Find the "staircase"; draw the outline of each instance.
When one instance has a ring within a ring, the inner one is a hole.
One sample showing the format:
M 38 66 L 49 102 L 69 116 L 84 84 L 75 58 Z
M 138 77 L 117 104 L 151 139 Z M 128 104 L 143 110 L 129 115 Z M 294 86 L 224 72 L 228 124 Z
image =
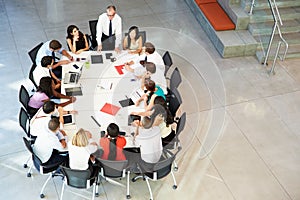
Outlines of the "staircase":
M 280 28 L 281 28 L 282 35 L 289 45 L 288 51 L 286 57 L 287 58 L 300 58 L 300 0 L 276 0 L 279 12 L 281 16 L 283 24 Z M 265 58 L 263 53 L 267 51 L 268 44 L 272 30 L 274 22 L 269 5 L 267 0 L 256 0 L 255 6 L 253 10 L 253 13 L 250 17 L 250 21 L 248 26 L 248 30 L 255 39 L 260 44 L 257 49 L 256 55 L 259 61 L 263 62 Z M 276 30 L 271 48 L 269 60 L 273 60 L 277 45 L 280 39 Z M 247 0 L 241 0 L 240 6 L 246 11 L 250 11 L 251 1 Z M 283 44 L 280 50 L 280 55 L 283 55 L 284 49 Z
M 236 25 L 236 30 L 228 31 L 215 31 L 206 19 L 201 11 L 194 2 L 194 0 L 185 0 L 198 21 L 222 57 L 226 58 L 229 57 L 256 55 L 259 61 L 263 62 L 265 58 L 265 54 L 267 50 L 274 23 L 273 17 L 269 5 L 268 0 L 256 0 L 252 15 L 248 15 L 251 5 L 251 0 L 218 0 L 218 1 Z M 276 0 L 277 5 L 282 19 L 283 25 L 281 28 L 283 38 L 288 42 L 289 46 L 286 58 L 300 58 L 300 0 Z M 280 39 L 276 31 L 275 34 L 268 59 L 273 61 L 278 42 Z M 282 44 L 279 55 L 283 55 L 285 48 Z

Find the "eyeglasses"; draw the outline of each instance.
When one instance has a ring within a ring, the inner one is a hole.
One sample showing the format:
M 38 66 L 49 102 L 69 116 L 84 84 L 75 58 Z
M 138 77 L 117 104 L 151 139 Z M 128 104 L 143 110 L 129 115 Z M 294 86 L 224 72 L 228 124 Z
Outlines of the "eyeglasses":
M 113 17 L 115 14 L 110 15 L 108 14 L 106 15 L 109 17 Z

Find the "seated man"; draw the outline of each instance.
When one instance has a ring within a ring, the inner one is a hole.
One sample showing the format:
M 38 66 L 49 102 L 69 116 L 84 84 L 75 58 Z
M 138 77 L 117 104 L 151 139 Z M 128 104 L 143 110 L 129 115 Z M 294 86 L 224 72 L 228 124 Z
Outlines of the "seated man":
M 68 60 L 64 60 L 57 62 L 59 63 L 54 64 L 54 59 L 51 57 L 53 56 L 44 56 L 41 61 L 41 65 L 38 65 L 34 71 L 33 72 L 34 81 L 37 83 L 39 83 L 41 78 L 44 77 L 52 77 L 52 79 L 56 89 L 60 88 L 61 84 L 61 83 L 60 79 L 56 77 L 56 76 L 52 71 L 52 70 L 61 65 L 68 64 L 69 62 Z
M 73 61 L 73 57 L 64 49 L 59 41 L 55 40 L 51 40 L 44 43 L 39 50 L 36 57 L 36 62 L 37 66 L 41 66 L 41 61 L 44 56 L 52 56 L 53 60 L 54 58 L 55 65 L 53 66 L 52 67 L 53 73 L 57 74 L 56 75 L 56 77 L 61 78 L 61 67 L 59 64 L 55 64 L 58 62 L 58 60 L 55 55 L 55 52 L 57 52 L 65 56 L 70 60 L 68 61 Z M 66 64 L 65 62 L 64 64 Z
M 33 118 L 31 119 L 30 124 L 30 131 L 31 135 L 35 136 L 39 136 L 44 130 L 47 130 L 48 123 L 51 118 L 54 117 L 58 118 L 60 123 L 63 124 L 64 122 L 63 115 L 69 113 L 75 114 L 78 112 L 74 111 L 64 111 L 62 107 L 60 106 L 57 107 L 55 103 L 51 101 L 48 101 L 44 103 L 43 107 L 39 109 L 39 110 Z
M 156 51 L 155 52 L 155 47 L 152 43 L 148 42 L 147 41 L 144 45 L 145 49 L 145 53 L 143 61 L 144 60 L 146 62 L 152 62 L 156 65 L 158 69 L 162 70 L 164 73 L 165 67 L 164 62 L 161 55 Z
M 43 164 L 68 163 L 68 159 L 69 157 L 67 152 L 67 144 L 66 142 L 63 134 L 59 129 L 60 124 L 58 119 L 56 118 L 52 118 L 48 123 L 48 129 L 46 130 L 41 130 L 42 132 L 37 138 L 34 144 L 33 149 L 34 152 L 39 158 Z
M 136 65 L 132 66 L 128 63 L 125 64 L 125 69 L 130 72 L 134 73 L 135 77 L 136 77 L 139 79 L 141 79 L 141 88 L 144 89 L 144 83 L 145 79 L 147 79 L 151 78 L 151 80 L 152 80 L 163 89 L 164 93 L 167 94 L 167 83 L 164 75 L 164 71 L 161 70 L 155 67 L 157 66 L 152 62 L 146 62 L 142 65 Z
M 163 148 L 162 143 L 160 129 L 157 125 L 159 125 L 155 123 L 159 123 L 161 122 L 156 122 L 150 118 L 148 117 L 143 117 L 141 123 L 137 122 L 135 122 L 136 124 L 136 128 L 134 137 L 135 139 L 136 145 L 140 147 L 141 157 L 142 160 L 139 163 L 144 170 L 148 171 L 152 171 L 152 169 L 153 165 L 159 161 L 161 157 Z

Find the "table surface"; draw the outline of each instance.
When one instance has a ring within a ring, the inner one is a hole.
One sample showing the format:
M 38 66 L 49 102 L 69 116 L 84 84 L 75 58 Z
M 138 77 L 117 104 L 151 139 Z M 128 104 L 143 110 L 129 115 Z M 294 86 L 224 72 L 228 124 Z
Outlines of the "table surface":
M 87 51 L 77 55 L 70 53 L 74 58 L 84 58 L 84 60 L 72 62 L 62 67 L 62 79 L 64 79 L 65 73 L 72 72 L 79 72 L 82 66 L 82 74 L 77 84 L 62 84 L 62 93 L 65 93 L 65 88 L 76 87 L 81 87 L 83 95 L 81 96 L 76 96 L 76 102 L 63 108 L 66 110 L 77 110 L 78 114 L 74 115 L 74 119 L 75 123 L 71 125 L 65 125 L 64 128 L 70 139 L 80 127 L 81 128 L 88 130 L 92 133 L 94 139 L 99 142 L 101 131 L 106 131 L 106 127 L 111 123 L 115 123 L 120 127 L 120 131 L 125 131 L 127 143 L 126 147 L 134 147 L 133 138 L 131 134 L 133 131 L 133 127 L 128 126 L 128 115 L 133 111 L 144 111 L 142 103 L 138 108 L 134 105 L 126 107 L 122 107 L 118 101 L 128 98 L 136 99 L 136 90 L 141 91 L 140 86 L 140 81 L 135 79 L 134 75 L 124 69 L 121 75 L 118 73 L 115 67 L 123 64 L 131 60 L 138 61 L 139 55 L 129 54 L 125 51 L 118 54 L 112 51 L 102 51 L 101 53 L 94 51 Z M 99 110 L 107 103 L 114 105 L 120 108 L 115 115 L 108 114 Z M 91 64 L 91 55 L 99 55 L 100 53 L 103 57 L 103 63 L 95 64 Z M 106 59 L 106 53 L 112 53 L 116 59 L 113 63 L 110 59 Z M 101 126 L 100 128 L 92 119 L 91 116 L 95 118 Z M 76 70 L 72 65 L 77 64 L 80 68 Z M 89 61 L 89 65 L 85 64 Z

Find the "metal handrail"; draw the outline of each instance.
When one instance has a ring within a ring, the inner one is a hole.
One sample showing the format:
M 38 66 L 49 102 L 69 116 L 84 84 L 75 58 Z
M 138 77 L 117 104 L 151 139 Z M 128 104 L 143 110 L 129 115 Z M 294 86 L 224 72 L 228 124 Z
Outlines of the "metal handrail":
M 255 6 L 255 0 L 252 0 L 250 9 L 249 14 L 250 15 L 254 14 L 253 13 L 253 10 Z
M 277 49 L 275 55 L 275 56 L 272 67 L 270 71 L 270 73 L 273 73 L 274 75 L 275 63 L 276 65 L 276 60 L 278 57 L 279 51 L 282 43 L 286 44 L 285 45 L 285 51 L 283 57 L 279 59 L 283 60 L 285 59 L 288 49 L 288 45 L 287 41 L 283 38 L 280 28 L 279 23 L 281 26 L 283 25 L 281 17 L 275 0 L 273 0 L 273 4 L 272 5 L 271 0 L 268 0 L 268 2 L 270 6 L 274 21 L 274 23 L 272 33 L 268 46 L 267 52 L 265 57 L 264 64 L 266 66 L 270 51 L 273 40 L 275 34 L 276 28 L 278 32 L 281 40 L 281 41 L 278 42 Z M 275 11 L 274 9 L 275 6 Z M 274 8 L 273 6 L 274 4 Z

